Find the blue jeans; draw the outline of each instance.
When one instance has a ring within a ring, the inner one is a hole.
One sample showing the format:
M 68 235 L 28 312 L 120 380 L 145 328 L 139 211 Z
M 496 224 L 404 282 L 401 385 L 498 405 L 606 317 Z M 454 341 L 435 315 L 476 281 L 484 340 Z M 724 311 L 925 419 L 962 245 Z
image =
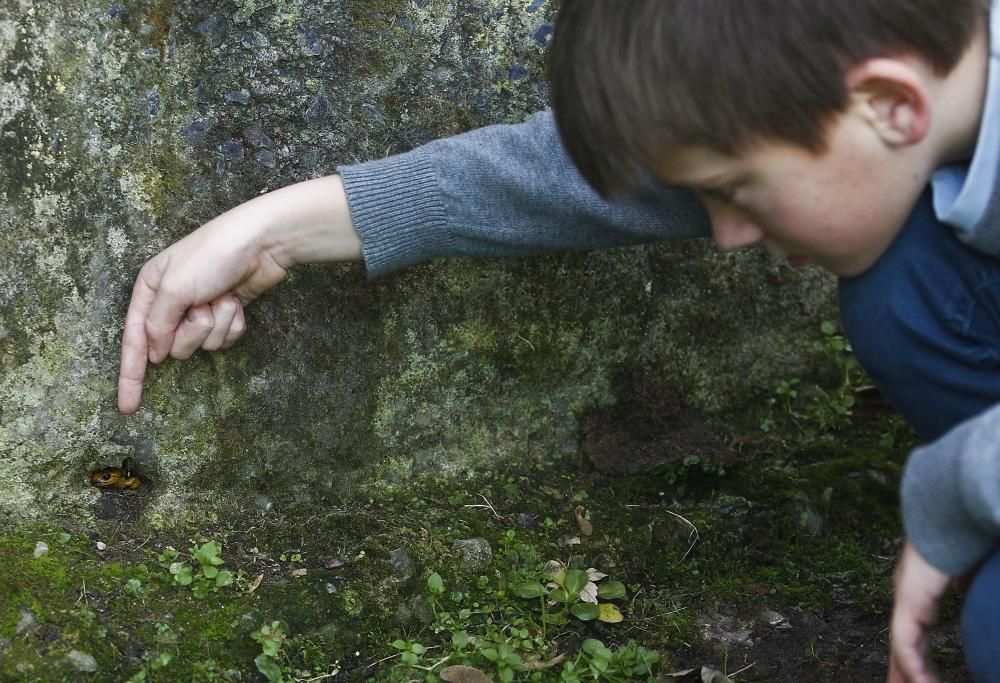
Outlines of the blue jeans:
M 974 251 L 960 241 L 951 228 L 935 219 L 929 190 L 924 193 L 899 235 L 873 267 L 857 277 L 840 279 L 839 287 L 842 322 L 857 358 L 890 403 L 926 442 L 934 440 L 961 422 L 1000 402 L 1000 260 Z
M 1000 552 L 995 552 L 977 574 L 966 597 L 962 618 L 962 631 L 966 658 L 974 680 L 978 683 L 1000 683 L 1000 669 L 997 665 L 997 655 L 1000 650 Z
M 954 426 L 1000 402 L 1000 261 L 966 247 L 949 227 L 936 221 L 929 191 L 923 195 L 896 240 L 872 268 L 858 277 L 840 279 L 839 288 L 842 320 L 856 356 L 886 398 L 925 441 L 935 440 Z M 1000 649 L 1000 552 L 992 556 L 974 581 L 963 611 L 963 637 L 967 661 L 977 683 L 1000 683 L 997 654 Z

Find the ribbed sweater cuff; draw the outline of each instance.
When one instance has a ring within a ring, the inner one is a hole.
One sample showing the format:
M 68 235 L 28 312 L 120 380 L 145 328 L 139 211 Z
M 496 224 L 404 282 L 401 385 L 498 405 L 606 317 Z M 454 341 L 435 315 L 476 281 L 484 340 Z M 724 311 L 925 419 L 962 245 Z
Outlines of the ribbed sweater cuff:
M 421 148 L 408 153 L 366 163 L 339 167 L 338 171 L 342 178 L 354 226 L 361 236 L 363 256 L 369 277 L 377 277 L 455 251 L 447 228 L 446 215 L 439 186 L 427 154 Z
M 948 435 L 939 442 L 915 451 L 910 457 L 905 470 L 901 490 L 904 525 L 908 539 L 929 563 L 950 576 L 961 576 L 968 572 L 986 555 L 996 542 L 995 538 L 971 521 L 971 517 L 964 508 L 961 486 L 960 459 L 951 456 L 949 450 L 962 447 L 954 435 Z

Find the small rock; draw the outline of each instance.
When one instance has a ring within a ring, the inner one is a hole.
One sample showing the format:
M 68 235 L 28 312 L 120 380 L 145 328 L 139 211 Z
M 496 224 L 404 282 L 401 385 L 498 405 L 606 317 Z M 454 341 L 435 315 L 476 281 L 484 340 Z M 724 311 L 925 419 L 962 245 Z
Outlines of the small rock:
M 67 657 L 79 671 L 86 673 L 93 673 L 97 671 L 97 663 L 94 657 L 86 653 L 81 652 L 77 650 L 71 650 L 67 655 Z
M 211 47 L 218 47 L 222 45 L 225 40 L 228 29 L 226 19 L 219 15 L 211 15 L 196 26 L 195 31 L 205 34 L 208 36 Z
M 276 161 L 274 153 L 268 150 L 262 150 L 255 153 L 254 157 L 256 161 L 269 168 L 274 168 L 276 164 Z
M 267 148 L 273 146 L 273 143 L 270 137 L 263 132 L 259 126 L 251 126 L 244 129 L 243 134 L 247 141 L 252 145 L 259 148 Z
M 241 143 L 235 139 L 231 139 L 220 144 L 219 149 L 223 156 L 228 159 L 237 160 L 244 158 L 244 149 Z
M 423 596 L 417 595 L 410 598 L 407 602 L 400 605 L 396 612 L 396 616 L 402 623 L 413 622 L 417 622 L 426 625 L 433 623 L 434 619 L 433 609 Z
M 163 104 L 161 95 L 154 89 L 146 92 L 146 101 L 147 113 L 150 118 L 155 118 L 162 112 Z
M 260 32 L 255 30 L 251 30 L 243 33 L 241 37 L 241 44 L 246 48 L 265 48 L 269 46 L 269 42 L 266 36 Z
M 456 540 L 452 545 L 452 550 L 457 550 L 461 557 L 461 568 L 466 571 L 473 572 L 481 571 L 487 568 L 490 564 L 492 560 L 492 549 L 489 543 L 485 539 L 479 538 Z
M 227 101 L 239 104 L 249 104 L 251 96 L 249 92 L 244 89 L 240 89 L 242 90 L 226 92 L 224 96 Z
M 290 571 L 289 573 L 291 577 L 295 578 L 299 578 L 307 575 L 308 571 L 307 568 L 298 568 Z
M 180 130 L 190 144 L 200 144 L 205 138 L 206 134 L 211 124 L 205 119 L 193 119 Z
M 528 70 L 521 64 L 516 64 L 508 71 L 508 78 L 513 81 L 521 80 L 527 77 L 529 74 Z
M 324 584 L 325 591 L 329 594 L 333 594 L 337 592 L 337 588 L 336 585 L 330 582 Z
M 340 558 L 334 557 L 326 558 L 322 561 L 323 567 L 328 570 L 336 569 L 345 566 L 346 562 Z
M 408 581 L 413 575 L 415 570 L 415 566 L 413 561 L 404 548 L 400 547 L 390 552 L 390 559 L 393 569 L 393 573 L 395 577 L 402 581 Z
M 533 41 L 541 48 L 546 48 L 554 31 L 554 26 L 549 22 L 545 22 L 536 29 L 532 34 Z
M 535 517 L 527 513 L 521 512 L 516 515 L 515 522 L 518 527 L 525 529 L 536 529 L 538 525 Z
M 38 627 L 38 623 L 32 612 L 26 609 L 21 609 L 19 612 L 19 618 L 15 627 L 15 635 L 21 635 Z
M 318 56 L 322 54 L 323 50 L 322 42 L 317 37 L 315 33 L 307 26 L 300 22 L 296 22 L 296 29 L 299 35 L 302 54 L 306 56 Z
M 49 547 L 46 543 L 42 541 L 38 541 L 33 552 L 33 557 L 38 558 L 45 555 L 49 552 Z
M 96 544 L 96 550 L 104 552 L 107 548 L 107 544 L 102 541 L 97 541 Z
M 304 115 L 305 120 L 311 125 L 315 125 L 323 122 L 328 116 L 330 109 L 330 105 L 329 98 L 324 94 L 320 94 L 314 98 Z
M 579 536 L 571 535 L 567 535 L 562 537 L 557 540 L 557 544 L 561 547 L 567 547 L 575 545 L 579 545 L 582 543 Z
M 792 628 L 787 619 L 781 614 L 769 609 L 762 609 L 757 613 L 758 618 L 765 623 L 774 628 L 783 629 L 788 629 Z

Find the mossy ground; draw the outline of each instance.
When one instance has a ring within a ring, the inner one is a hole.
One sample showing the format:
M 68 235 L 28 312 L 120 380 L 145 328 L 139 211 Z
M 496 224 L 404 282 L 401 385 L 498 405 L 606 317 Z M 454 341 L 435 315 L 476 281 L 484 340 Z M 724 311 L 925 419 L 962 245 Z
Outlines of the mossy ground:
M 281 620 L 289 636 L 280 655 L 287 674 L 309 681 L 339 670 L 338 680 L 409 680 L 427 672 L 401 669 L 394 639 L 448 650 L 452 632 L 426 623 L 428 607 L 457 614 L 468 608 L 463 625 L 474 636 L 477 629 L 525 627 L 542 658 L 574 653 L 585 638 L 597 638 L 614 650 L 631 639 L 661 654 L 661 672 L 705 664 L 734 671 L 751 664 L 738 680 L 877 680 L 883 676 L 892 569 L 900 532 L 895 492 L 905 447 L 871 449 L 887 428 L 884 420 L 868 420 L 805 444 L 775 436 L 742 446 L 739 461 L 722 472 L 709 463 L 689 462 L 651 476 L 608 477 L 575 457 L 513 464 L 460 481 L 429 476 L 397 486 L 375 476 L 356 499 L 370 502 L 350 507 L 307 505 L 271 510 L 251 519 L 192 519 L 168 528 L 110 520 L 86 529 L 73 522 L 8 530 L 0 537 L 4 567 L 0 581 L 0 680 L 123 680 L 145 669 L 150 680 L 253 680 L 259 646 L 249 635 L 263 624 Z M 542 627 L 538 602 L 513 597 L 508 582 L 512 570 L 550 559 L 601 570 L 627 586 L 620 625 L 574 621 L 539 638 Z M 210 538 L 222 543 L 225 566 L 243 579 L 202 599 L 177 584 L 156 558 L 168 545 L 183 551 Z M 493 565 L 476 571 L 464 568 L 451 542 L 471 537 L 487 538 L 494 550 Z M 578 545 L 560 545 L 567 537 L 580 536 L 573 509 L 583 506 L 595 530 Z M 97 660 L 97 673 L 80 673 L 66 657 L 71 649 L 88 653 Z M 389 552 L 404 547 L 416 565 L 411 577 L 393 570 Z M 954 640 L 941 641 L 947 674 L 961 676 Z M 446 590 L 436 602 L 427 593 L 426 577 L 434 571 L 442 576 Z M 760 616 L 762 608 L 782 614 L 787 625 L 777 629 Z M 36 623 L 16 634 L 24 610 L 31 611 Z M 32 557 L 37 541 L 48 543 L 48 554 Z M 173 658 L 159 669 L 155 663 L 162 652 Z

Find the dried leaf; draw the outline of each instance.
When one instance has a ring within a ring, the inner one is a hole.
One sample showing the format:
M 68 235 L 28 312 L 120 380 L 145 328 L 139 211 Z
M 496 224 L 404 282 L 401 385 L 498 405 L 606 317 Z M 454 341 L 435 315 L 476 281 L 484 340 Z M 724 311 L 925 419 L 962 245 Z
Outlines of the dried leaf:
M 573 545 L 580 545 L 582 542 L 579 536 L 565 536 L 557 539 L 557 544 L 561 547 L 565 547 Z
M 624 617 L 616 606 L 611 603 L 602 603 L 598 605 L 599 610 L 598 617 L 599 621 L 607 623 L 619 623 L 623 621 Z
M 584 517 L 585 508 L 582 506 L 577 506 L 575 509 L 575 513 L 576 521 L 580 530 L 580 533 L 584 536 L 591 536 L 593 532 L 593 526 L 591 522 Z
M 257 589 L 261 583 L 264 575 L 261 573 L 253 580 L 250 586 L 244 594 L 249 595 L 253 593 Z
M 491 679 L 483 672 L 473 667 L 467 666 L 455 665 L 444 668 L 439 674 L 439 677 L 447 683 L 493 683 Z
M 664 678 L 676 681 L 679 683 L 733 683 L 730 679 L 721 672 L 706 666 L 666 674 Z
M 548 576 L 555 577 L 566 571 L 566 566 L 558 560 L 549 560 L 542 571 Z
M 562 653 L 544 662 L 539 661 L 536 656 L 529 656 L 523 661 L 525 668 L 529 671 L 540 671 L 549 669 L 562 663 L 566 658 L 566 654 Z
M 597 582 L 607 577 L 607 574 L 603 573 L 599 571 L 594 568 L 588 568 L 586 571 L 591 581 Z
M 596 584 L 592 582 L 588 582 L 580 592 L 579 594 L 580 600 L 588 603 L 597 604 L 597 595 L 598 589 Z

